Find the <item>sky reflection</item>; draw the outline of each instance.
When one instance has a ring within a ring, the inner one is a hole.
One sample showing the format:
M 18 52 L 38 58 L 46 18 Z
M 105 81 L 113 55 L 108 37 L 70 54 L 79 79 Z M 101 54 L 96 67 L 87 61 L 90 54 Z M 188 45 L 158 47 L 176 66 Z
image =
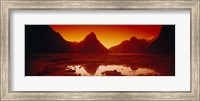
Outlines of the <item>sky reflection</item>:
M 150 68 L 140 67 L 137 66 L 136 68 L 128 66 L 120 65 L 108 65 L 92 64 L 85 64 L 81 65 L 70 65 L 66 67 L 67 72 L 69 69 L 74 70 L 76 74 L 78 74 L 82 76 L 159 76 L 160 74 L 156 71 L 155 70 Z

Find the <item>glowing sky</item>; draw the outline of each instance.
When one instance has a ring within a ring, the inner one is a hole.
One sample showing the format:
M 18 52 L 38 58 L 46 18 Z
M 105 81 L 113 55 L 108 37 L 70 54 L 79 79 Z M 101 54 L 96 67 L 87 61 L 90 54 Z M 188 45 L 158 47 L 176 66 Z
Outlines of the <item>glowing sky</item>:
M 122 41 L 127 40 L 134 36 L 140 39 L 145 38 L 143 39 L 149 40 L 153 38 L 153 37 L 157 37 L 159 35 L 162 25 L 50 25 L 53 30 L 61 34 L 61 35 L 65 40 L 70 41 L 74 41 L 79 42 L 85 38 L 86 36 L 92 32 L 94 32 L 96 35 L 99 41 L 107 48 L 120 44 Z

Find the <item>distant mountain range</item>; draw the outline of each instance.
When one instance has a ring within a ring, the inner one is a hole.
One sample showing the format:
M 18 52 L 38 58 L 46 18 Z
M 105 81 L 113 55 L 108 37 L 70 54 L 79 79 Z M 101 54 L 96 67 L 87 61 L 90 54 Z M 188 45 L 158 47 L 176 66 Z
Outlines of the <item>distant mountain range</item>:
M 110 51 L 116 53 L 141 53 L 146 52 L 147 47 L 149 46 L 149 42 L 144 39 L 137 39 L 136 37 L 132 37 L 130 40 L 123 41 L 122 43 L 113 47 L 109 48 Z
M 109 50 L 112 52 L 117 53 L 175 53 L 175 25 L 163 25 L 161 29 L 161 31 L 157 39 L 153 38 L 152 40 L 147 41 L 144 39 L 138 39 L 135 37 L 133 37 L 129 40 L 124 41 L 120 44 L 110 48 Z
M 112 52 L 115 53 L 144 53 L 148 52 L 159 53 L 171 53 L 175 52 L 175 26 L 171 25 L 163 25 L 160 34 L 157 39 L 153 39 L 149 41 L 147 41 L 144 39 L 137 39 L 136 37 L 132 37 L 130 40 L 126 40 L 119 44 L 108 49 L 102 45 L 98 39 L 97 38 L 94 32 L 92 32 L 85 37 L 82 41 L 78 42 L 72 42 L 64 40 L 61 35 L 53 30 L 50 26 L 46 25 L 25 25 L 25 49 L 26 53 L 95 53 L 99 54 Z

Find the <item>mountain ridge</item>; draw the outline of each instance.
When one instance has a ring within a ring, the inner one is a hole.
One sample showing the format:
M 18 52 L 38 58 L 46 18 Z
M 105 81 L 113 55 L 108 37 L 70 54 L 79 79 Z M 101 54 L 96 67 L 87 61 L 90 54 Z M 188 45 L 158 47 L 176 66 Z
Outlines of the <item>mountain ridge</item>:
M 115 53 L 142 53 L 146 52 L 146 48 L 147 48 L 149 44 L 148 41 L 147 41 L 144 39 L 139 39 L 135 37 L 131 37 L 130 40 L 127 40 L 123 41 L 119 44 L 108 49 L 112 52 Z
M 60 34 L 60 33 L 55 32 L 50 26 L 46 25 L 25 25 L 25 47 L 26 53 L 88 53 L 86 54 L 92 53 L 103 54 L 112 52 L 113 53 L 175 53 L 175 26 L 167 25 L 163 25 L 161 29 L 161 31 L 158 37 L 156 38 L 152 38 L 152 40 L 138 39 L 139 38 L 132 36 L 129 40 L 125 40 L 123 41 L 119 44 L 112 47 L 108 49 L 99 41 L 95 33 L 93 32 L 89 33 L 82 41 L 78 42 L 73 42 L 65 40 Z

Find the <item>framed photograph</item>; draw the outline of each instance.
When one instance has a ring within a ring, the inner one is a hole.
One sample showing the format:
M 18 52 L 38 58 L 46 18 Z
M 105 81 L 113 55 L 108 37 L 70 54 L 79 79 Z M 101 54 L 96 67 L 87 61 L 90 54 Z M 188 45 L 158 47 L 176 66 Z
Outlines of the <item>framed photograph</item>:
M 121 1 L 115 0 L 82 0 L 51 0 L 47 1 L 29 0 L 25 1 L 17 0 L 11 1 L 1 0 L 1 81 L 0 86 L 1 96 L 1 100 L 67 100 L 192 100 L 196 101 L 200 100 L 199 52 L 199 25 L 200 21 L 199 12 L 199 0 L 193 1 L 176 0 L 172 1 L 158 0 L 159 1 L 149 0 L 138 1 L 126 0 Z

